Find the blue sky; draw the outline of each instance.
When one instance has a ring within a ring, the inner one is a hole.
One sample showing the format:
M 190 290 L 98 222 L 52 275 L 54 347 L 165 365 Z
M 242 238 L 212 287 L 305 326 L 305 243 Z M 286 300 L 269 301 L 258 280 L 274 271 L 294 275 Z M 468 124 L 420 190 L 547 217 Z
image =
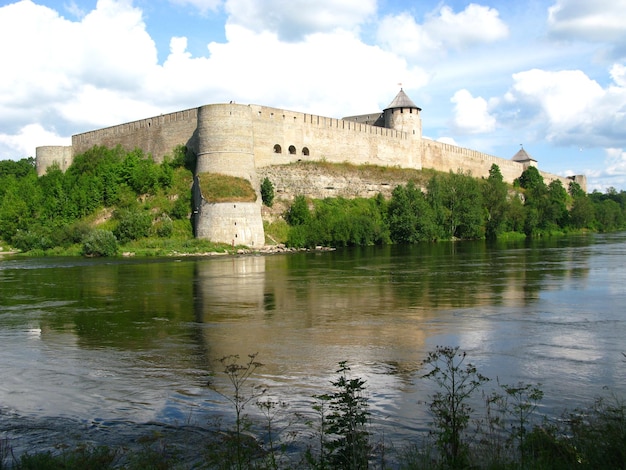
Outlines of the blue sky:
M 71 134 L 214 102 L 253 103 L 336 117 L 375 112 L 384 108 L 399 90 L 399 83 L 422 111 L 423 135 L 509 159 L 523 146 L 543 170 L 562 175 L 587 174 L 589 191 L 626 188 L 626 0 L 489 0 L 470 2 L 458 0 L 41 0 L 0 1 L 0 159 L 34 156 L 34 148 L 41 145 L 69 145 Z

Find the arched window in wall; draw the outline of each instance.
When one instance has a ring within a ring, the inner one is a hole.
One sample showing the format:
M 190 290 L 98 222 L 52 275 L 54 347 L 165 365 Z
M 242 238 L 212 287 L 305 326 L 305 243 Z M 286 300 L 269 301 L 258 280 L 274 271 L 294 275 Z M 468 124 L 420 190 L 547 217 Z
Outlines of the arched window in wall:
M 296 154 L 296 150 L 295 146 L 291 145 L 290 144 L 288 151 L 289 149 L 289 154 L 294 155 Z
M 309 151 L 308 147 L 303 147 L 302 152 L 303 155 L 305 156 L 309 156 Z
M 280 145 L 279 144 L 275 144 L 273 148 L 274 153 L 280 154 L 281 152 L 282 154 L 282 149 Z

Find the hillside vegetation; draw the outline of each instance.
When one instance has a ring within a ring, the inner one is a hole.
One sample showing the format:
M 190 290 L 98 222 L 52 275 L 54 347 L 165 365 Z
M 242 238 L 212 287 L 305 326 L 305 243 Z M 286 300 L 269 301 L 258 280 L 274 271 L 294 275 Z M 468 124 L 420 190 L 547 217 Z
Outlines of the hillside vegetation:
M 267 238 L 273 243 L 285 243 L 293 247 L 340 246 L 489 238 L 532 237 L 580 231 L 612 231 L 626 228 L 626 192 L 613 190 L 585 194 L 575 182 L 566 189 L 559 180 L 546 185 L 536 168 L 527 169 L 513 186 L 505 183 L 497 165 L 492 165 L 489 178 L 477 179 L 463 173 L 448 173 L 318 162 L 307 164 L 307 168 L 333 176 L 352 176 L 364 179 L 380 179 L 381 175 L 400 182 L 388 196 L 313 199 L 304 193 L 287 202 L 274 193 L 272 182 L 266 179 L 260 188 L 253 188 L 246 179 L 206 173 L 199 175 L 200 187 L 204 198 L 210 202 L 255 200 L 259 191 L 272 216 L 265 224 Z M 227 252 L 231 247 L 193 238 L 191 190 L 195 160 L 184 147 L 177 148 L 159 165 L 138 149 L 127 153 L 120 148 L 95 147 L 76 158 L 65 174 L 57 167 L 50 168 L 44 176 L 37 178 L 32 158 L 18 161 L 0 160 L 0 236 L 3 246 L 34 254 L 81 254 L 89 256 L 109 256 L 124 252 L 159 255 L 183 253 Z

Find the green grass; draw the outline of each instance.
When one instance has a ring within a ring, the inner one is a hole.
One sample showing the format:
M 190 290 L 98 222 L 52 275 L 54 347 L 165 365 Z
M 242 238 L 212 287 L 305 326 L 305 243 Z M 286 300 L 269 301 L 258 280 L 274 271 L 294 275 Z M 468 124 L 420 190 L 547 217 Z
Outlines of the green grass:
M 226 202 L 252 202 L 256 201 L 257 195 L 249 180 L 242 178 L 213 173 L 200 173 L 198 177 L 201 192 L 204 199 L 211 203 Z
M 281 219 L 274 222 L 263 221 L 263 223 L 265 234 L 265 243 L 269 245 L 276 244 L 284 244 L 287 242 L 290 228 L 286 221 Z
M 319 169 L 332 176 L 345 176 L 354 175 L 358 176 L 362 179 L 370 179 L 375 180 L 386 179 L 399 182 L 397 184 L 405 184 L 409 181 L 413 181 L 418 186 L 425 186 L 432 177 L 437 173 L 441 173 L 434 170 L 425 169 L 419 170 L 415 169 L 401 168 L 397 166 L 382 166 L 367 164 L 355 165 L 347 162 L 339 163 L 333 163 L 322 160 L 320 161 L 304 161 L 291 163 L 289 166 L 300 167 L 307 170 Z

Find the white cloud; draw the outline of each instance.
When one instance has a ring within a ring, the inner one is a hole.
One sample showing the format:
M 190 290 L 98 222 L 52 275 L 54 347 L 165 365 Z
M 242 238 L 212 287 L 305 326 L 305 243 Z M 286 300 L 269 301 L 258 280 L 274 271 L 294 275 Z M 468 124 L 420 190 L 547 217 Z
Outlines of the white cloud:
M 226 25 L 226 43 L 208 43 L 208 57 L 194 57 L 187 49 L 187 38 L 175 37 L 170 40 L 170 52 L 162 66 L 158 64 L 155 43 L 147 32 L 141 11 L 128 0 L 99 0 L 96 7 L 79 21 L 69 21 L 50 9 L 25 0 L 0 9 L 0 42 L 15 46 L 0 49 L 0 63 L 6 64 L 0 77 L 0 124 L 6 132 L 15 131 L 32 122 L 40 122 L 71 134 L 92 127 L 105 126 L 206 103 L 232 100 L 278 106 L 333 116 L 378 111 L 397 90 L 396 83 L 400 81 L 409 89 L 423 86 L 428 78 L 421 69 L 408 67 L 404 60 L 377 47 L 364 44 L 353 31 L 332 27 L 354 25 L 369 15 L 375 8 L 375 2 L 345 1 L 331 14 L 331 1 L 319 2 L 312 17 L 296 10 L 284 14 L 281 21 L 301 16 L 311 30 L 326 27 L 330 32 L 308 34 L 299 43 L 285 42 L 274 32 L 253 30 L 231 22 Z
M 317 0 L 313 2 L 309 0 L 227 0 L 225 8 L 229 16 L 229 23 L 242 26 L 257 33 L 268 31 L 274 32 L 283 40 L 294 41 L 303 40 L 308 34 L 330 32 L 340 29 L 356 31 L 361 24 L 375 15 L 376 11 L 376 0 Z
M 54 114 L 56 107 L 62 106 L 79 95 L 84 87 L 96 87 L 112 90 L 137 90 L 141 88 L 143 79 L 157 62 L 155 44 L 145 30 L 141 12 L 127 1 L 99 0 L 96 9 L 87 14 L 80 22 L 69 21 L 59 16 L 55 11 L 28 1 L 19 2 L 0 9 L 0 43 L 11 46 L 0 48 L 0 61 L 3 65 L 3 71 L 0 75 L 0 124 L 7 120 L 24 119 L 23 110 L 29 108 L 37 114 Z M 84 108 L 83 116 L 93 113 L 93 109 Z
M 614 64 L 610 70 L 610 75 L 615 84 L 620 87 L 626 87 L 626 66 L 619 64 Z
M 475 45 L 489 43 L 508 37 L 508 26 L 500 19 L 498 10 L 474 4 L 470 4 L 462 11 L 456 14 L 449 6 L 443 6 L 427 16 L 423 24 L 418 24 L 414 17 L 405 12 L 394 16 L 386 16 L 380 23 L 378 31 L 378 40 L 387 48 L 397 53 L 408 57 L 425 59 L 424 55 L 436 55 L 444 53 L 448 49 L 462 50 Z
M 56 132 L 47 130 L 38 124 L 28 124 L 20 129 L 17 133 L 9 135 L 9 134 L 0 133 L 0 151 L 6 156 L 14 157 L 17 159 L 27 157 L 35 157 L 35 149 L 37 146 L 52 145 L 71 145 L 70 138 L 59 136 Z
M 626 175 L 626 151 L 621 148 L 607 148 L 606 151 L 606 163 L 607 165 L 604 174 L 614 176 L 617 175 Z
M 454 104 L 453 128 L 458 132 L 465 134 L 473 134 L 493 132 L 496 126 L 496 119 L 489 112 L 487 101 L 481 97 L 473 97 L 469 91 L 464 89 L 456 92 L 450 101 Z
M 185 38 L 176 38 L 171 43 L 170 54 L 159 71 L 149 79 L 148 90 L 152 93 L 172 89 L 180 76 L 186 77 L 184 89 L 175 89 L 178 99 L 188 100 L 191 106 L 213 101 L 235 101 L 271 105 L 338 117 L 352 113 L 375 112 L 388 103 L 390 94 L 397 92 L 396 81 L 402 81 L 406 87 L 422 87 L 427 80 L 427 76 L 421 69 L 409 68 L 403 60 L 377 47 L 364 44 L 349 32 L 341 31 L 324 34 L 312 34 L 299 44 L 282 42 L 275 34 L 267 32 L 258 33 L 237 25 L 228 25 L 226 29 L 227 43 L 209 43 L 209 57 L 195 59 L 187 52 Z M 336 48 L 336 44 L 342 44 L 342 54 L 328 52 Z
M 614 107 L 613 113 L 626 103 L 622 100 L 621 102 L 605 103 L 607 91 L 580 70 L 548 71 L 534 69 L 512 75 L 514 82 L 503 102 L 503 108 L 499 110 L 503 116 L 507 113 L 502 109 L 509 107 L 517 110 L 516 119 L 520 114 L 539 127 L 540 137 L 558 143 L 573 142 L 577 145 L 587 146 L 588 139 L 597 141 L 604 134 L 597 120 L 606 121 L 601 113 L 607 112 L 606 105 Z M 516 125 L 514 120 L 509 124 Z
M 594 41 L 623 41 L 626 37 L 626 2 L 619 0 L 557 0 L 555 4 L 548 9 L 548 26 L 551 33 L 557 36 L 570 39 L 582 39 Z
M 425 26 L 431 36 L 439 38 L 444 44 L 454 48 L 462 48 L 476 44 L 493 42 L 505 38 L 508 34 L 508 28 L 499 17 L 498 11 L 488 7 L 478 5 L 471 3 L 464 10 L 456 15 L 451 8 L 446 6 L 442 7 L 438 16 L 432 16 L 428 18 Z

